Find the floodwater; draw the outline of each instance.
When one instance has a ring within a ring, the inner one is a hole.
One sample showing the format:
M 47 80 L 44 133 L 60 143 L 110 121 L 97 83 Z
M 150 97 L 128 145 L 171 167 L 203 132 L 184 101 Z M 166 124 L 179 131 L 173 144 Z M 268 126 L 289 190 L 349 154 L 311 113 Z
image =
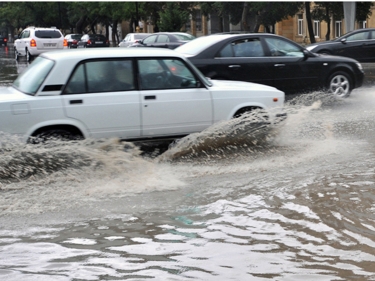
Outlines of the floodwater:
M 255 129 L 247 139 L 225 141 L 226 132 L 234 124 L 223 123 L 175 143 L 166 152 L 144 155 L 136 145 L 119 143 L 115 140 L 86 141 L 74 143 L 52 143 L 46 146 L 23 145 L 19 140 L 5 134 L 1 134 L 0 183 L 0 280 L 73 280 L 247 280 L 375 280 L 375 91 L 370 84 L 354 91 L 348 99 L 335 99 L 323 93 L 311 93 L 289 100 L 285 106 L 289 116 L 284 125 Z M 17 66 L 12 58 L 12 52 L 0 51 L 0 76 L 4 85 L 8 85 L 27 65 L 21 61 Z

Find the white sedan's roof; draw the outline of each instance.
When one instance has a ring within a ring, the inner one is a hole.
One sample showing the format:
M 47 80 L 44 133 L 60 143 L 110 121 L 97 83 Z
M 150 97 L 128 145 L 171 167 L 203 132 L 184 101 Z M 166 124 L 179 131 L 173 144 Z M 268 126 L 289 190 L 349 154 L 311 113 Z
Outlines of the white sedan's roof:
M 161 48 L 142 48 L 144 47 L 136 48 L 113 48 L 93 48 L 71 49 L 65 49 L 63 50 L 46 52 L 40 55 L 41 56 L 54 60 L 70 60 L 74 59 L 79 60 L 97 58 L 136 57 L 166 57 L 170 56 L 177 57 L 184 57 L 178 53 L 173 50 Z

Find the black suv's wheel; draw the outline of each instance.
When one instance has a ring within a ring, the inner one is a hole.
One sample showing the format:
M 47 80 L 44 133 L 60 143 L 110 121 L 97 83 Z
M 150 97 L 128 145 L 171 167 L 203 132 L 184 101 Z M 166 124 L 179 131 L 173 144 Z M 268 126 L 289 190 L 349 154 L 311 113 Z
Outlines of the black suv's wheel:
M 351 78 L 350 77 L 346 72 L 342 71 L 337 71 L 330 76 L 327 87 L 328 88 L 328 92 L 338 97 L 340 97 L 345 98 L 349 96 L 353 87 Z

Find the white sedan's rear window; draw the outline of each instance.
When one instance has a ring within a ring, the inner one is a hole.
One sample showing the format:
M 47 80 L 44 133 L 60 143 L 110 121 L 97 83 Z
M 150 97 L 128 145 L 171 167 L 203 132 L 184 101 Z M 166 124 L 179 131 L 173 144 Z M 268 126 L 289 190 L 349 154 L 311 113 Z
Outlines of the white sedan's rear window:
M 41 85 L 54 65 L 54 61 L 41 57 L 37 57 L 24 72 L 21 73 L 18 77 L 13 83 L 13 86 L 19 90 L 27 94 L 35 95 Z

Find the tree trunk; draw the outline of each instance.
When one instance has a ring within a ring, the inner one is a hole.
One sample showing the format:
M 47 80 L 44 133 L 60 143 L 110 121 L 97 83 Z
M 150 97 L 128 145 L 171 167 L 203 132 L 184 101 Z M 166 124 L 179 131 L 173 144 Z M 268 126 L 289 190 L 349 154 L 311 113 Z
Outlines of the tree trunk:
M 330 39 L 331 25 L 330 14 L 329 7 L 326 7 L 326 12 L 327 26 L 326 41 L 329 41 Z
M 86 20 L 86 16 L 85 15 L 81 17 L 76 24 L 76 31 L 78 34 L 82 34 L 83 32 L 83 27 Z
M 315 43 L 315 36 L 314 34 L 312 22 L 310 10 L 310 2 L 305 2 L 306 17 L 307 21 L 308 31 L 310 39 L 310 43 Z
M 248 7 L 248 3 L 246 2 L 244 2 L 243 10 L 242 15 L 242 19 L 241 19 L 243 27 L 243 30 L 246 32 L 250 31 L 249 30 L 248 23 L 247 23 Z
M 114 47 L 117 46 L 116 36 L 117 34 L 117 28 L 118 22 L 117 20 L 113 20 L 112 27 L 112 44 Z

